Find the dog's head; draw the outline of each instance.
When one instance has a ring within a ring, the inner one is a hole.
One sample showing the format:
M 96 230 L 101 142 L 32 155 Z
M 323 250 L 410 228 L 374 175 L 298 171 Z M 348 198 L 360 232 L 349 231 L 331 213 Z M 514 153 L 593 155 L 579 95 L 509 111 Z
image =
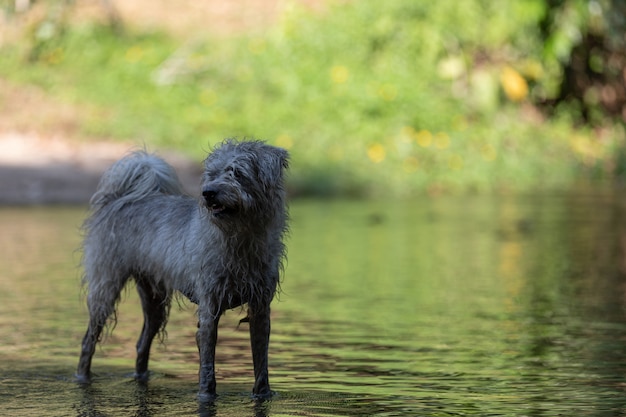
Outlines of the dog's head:
M 205 161 L 205 170 L 202 183 L 202 193 L 204 205 L 213 219 L 220 221 L 237 218 L 239 222 L 242 217 L 255 221 L 265 218 L 271 218 L 277 213 L 282 213 L 285 204 L 284 199 L 283 174 L 288 165 L 288 153 L 283 149 L 268 145 L 260 141 L 246 141 L 226 140 L 215 148 Z

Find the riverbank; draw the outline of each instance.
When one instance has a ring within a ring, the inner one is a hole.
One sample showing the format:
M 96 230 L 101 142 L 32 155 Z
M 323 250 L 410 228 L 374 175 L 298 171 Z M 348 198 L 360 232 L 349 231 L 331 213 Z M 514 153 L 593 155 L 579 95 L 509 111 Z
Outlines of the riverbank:
M 87 204 L 97 185 L 100 177 L 106 168 L 122 156 L 137 147 L 128 143 L 98 141 L 80 142 L 60 137 L 45 137 L 35 134 L 8 132 L 0 132 L 0 204 L 20 205 L 43 204 Z M 158 153 L 175 167 L 186 190 L 193 195 L 198 188 L 200 177 L 200 162 L 173 151 L 159 151 Z

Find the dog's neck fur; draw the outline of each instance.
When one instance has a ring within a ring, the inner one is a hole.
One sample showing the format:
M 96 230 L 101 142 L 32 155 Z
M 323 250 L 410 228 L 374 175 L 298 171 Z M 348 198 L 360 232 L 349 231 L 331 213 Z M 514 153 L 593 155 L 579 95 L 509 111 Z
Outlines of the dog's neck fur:
M 219 310 L 229 309 L 245 304 L 264 304 L 269 305 L 279 286 L 279 275 L 282 268 L 282 261 L 285 255 L 285 247 L 282 242 L 282 238 L 286 230 L 286 212 L 275 213 L 272 219 L 249 219 L 245 222 L 224 223 L 210 219 L 216 227 L 217 232 L 222 234 L 222 238 L 213 240 L 222 243 L 221 251 L 223 255 L 221 265 L 221 271 L 216 271 L 211 285 L 215 286 Z M 264 221 L 280 225 L 280 228 L 268 228 Z

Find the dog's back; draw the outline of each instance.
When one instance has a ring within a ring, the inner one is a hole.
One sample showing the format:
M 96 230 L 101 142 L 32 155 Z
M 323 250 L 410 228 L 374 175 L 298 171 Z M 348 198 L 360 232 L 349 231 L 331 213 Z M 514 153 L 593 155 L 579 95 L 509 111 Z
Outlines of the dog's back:
M 169 296 L 175 288 L 184 293 L 190 292 L 185 285 L 177 285 L 181 274 L 166 273 L 178 269 L 169 264 L 180 262 L 192 254 L 179 248 L 184 243 L 180 238 L 172 237 L 179 231 L 188 229 L 191 218 L 189 211 L 198 209 L 196 200 L 186 195 L 173 167 L 157 156 L 141 151 L 136 151 L 114 163 L 102 176 L 97 190 L 91 200 L 92 213 L 83 224 L 84 235 L 82 264 L 84 268 L 83 284 L 87 287 L 89 299 L 99 299 L 121 289 L 130 276 L 144 273 L 149 274 L 154 282 L 162 282 L 167 275 L 168 281 L 164 288 Z M 179 255 L 171 258 L 162 255 L 168 249 L 178 248 Z M 195 245 L 194 249 L 199 249 L 201 245 Z

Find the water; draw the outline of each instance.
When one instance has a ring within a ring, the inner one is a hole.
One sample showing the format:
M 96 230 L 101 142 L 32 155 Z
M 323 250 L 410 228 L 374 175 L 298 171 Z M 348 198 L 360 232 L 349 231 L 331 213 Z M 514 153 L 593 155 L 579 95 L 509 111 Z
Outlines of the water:
M 80 290 L 79 226 L 86 212 L 82 207 L 0 208 L 0 415 L 93 416 L 163 416 L 196 415 L 235 416 L 507 415 L 516 416 L 626 416 L 626 204 L 614 195 L 571 193 L 553 196 L 449 197 L 410 201 L 294 201 L 291 206 L 292 222 L 288 264 L 280 298 L 274 302 L 270 366 L 271 384 L 277 395 L 270 402 L 255 404 L 249 397 L 253 377 L 246 324 L 236 327 L 243 313 L 235 309 L 222 318 L 217 356 L 219 401 L 212 407 L 200 408 L 195 400 L 198 362 L 194 336 L 196 322 L 192 305 L 173 308 L 166 342 L 153 347 L 152 379 L 146 386 L 133 382 L 134 345 L 142 323 L 136 295 L 129 289 L 122 305 L 118 325 L 96 354 L 93 367 L 98 376 L 90 387 L 81 387 L 71 381 L 87 316 Z

